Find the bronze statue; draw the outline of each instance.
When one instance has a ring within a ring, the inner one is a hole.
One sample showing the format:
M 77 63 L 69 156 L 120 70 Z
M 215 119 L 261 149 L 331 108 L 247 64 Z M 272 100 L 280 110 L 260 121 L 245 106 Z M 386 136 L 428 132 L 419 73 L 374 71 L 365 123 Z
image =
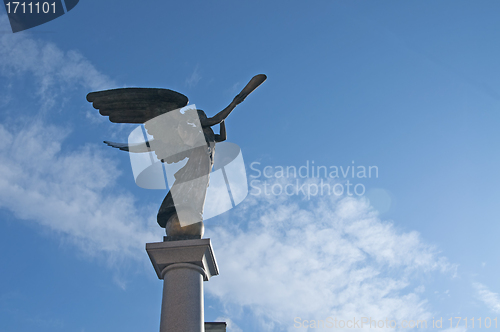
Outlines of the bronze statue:
M 202 110 L 185 110 L 189 98 L 179 93 L 168 89 L 148 88 L 123 88 L 89 93 L 86 98 L 104 116 L 109 116 L 110 121 L 116 123 L 132 123 L 143 124 L 149 135 L 154 136 L 152 140 L 140 146 L 104 141 L 108 145 L 128 152 L 145 152 L 154 151 L 160 162 L 175 163 L 187 158 L 187 163 L 175 173 L 175 181 L 160 207 L 157 217 L 158 224 L 166 229 L 167 239 L 172 240 L 195 238 L 201 238 L 204 232 L 203 218 L 202 217 L 209 177 L 214 162 L 215 150 L 215 143 L 224 141 L 227 137 L 224 121 L 234 108 L 239 104 L 254 90 L 267 79 L 266 75 L 261 74 L 253 77 L 245 87 L 226 108 L 209 119 Z M 220 134 L 215 134 L 211 127 L 220 123 Z

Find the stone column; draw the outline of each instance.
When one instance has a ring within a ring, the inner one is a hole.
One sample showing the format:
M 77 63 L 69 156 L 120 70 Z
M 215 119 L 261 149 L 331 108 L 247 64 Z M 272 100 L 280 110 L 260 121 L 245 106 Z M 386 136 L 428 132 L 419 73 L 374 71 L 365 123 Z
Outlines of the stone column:
M 164 280 L 160 327 L 160 332 L 204 332 L 204 310 L 203 281 L 208 281 L 211 276 L 218 275 L 218 269 L 211 245 L 210 239 L 191 239 L 193 240 L 170 241 L 146 244 L 146 250 L 156 271 L 158 278 Z

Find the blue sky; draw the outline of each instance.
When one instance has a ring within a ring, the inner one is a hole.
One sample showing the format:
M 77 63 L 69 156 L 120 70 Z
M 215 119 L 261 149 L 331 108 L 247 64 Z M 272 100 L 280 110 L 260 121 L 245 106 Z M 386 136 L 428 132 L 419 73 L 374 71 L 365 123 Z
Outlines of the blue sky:
M 295 317 L 306 320 L 361 318 L 408 320 L 443 318 L 443 331 L 449 328 L 449 317 L 497 317 L 500 313 L 498 217 L 499 188 L 500 58 L 499 2 L 491 1 L 400 2 L 396 1 L 235 2 L 81 1 L 71 12 L 51 22 L 13 35 L 4 11 L 0 15 L 0 243 L 0 331 L 139 331 L 158 330 L 162 289 L 144 249 L 145 243 L 162 240 L 162 230 L 156 225 L 155 214 L 166 192 L 136 187 L 127 154 L 101 144 L 102 140 L 125 141 L 134 126 L 111 124 L 84 99 L 88 92 L 118 87 L 161 87 L 181 92 L 210 116 L 224 108 L 254 74 L 265 73 L 269 79 L 234 110 L 227 121 L 228 141 L 240 145 L 249 177 L 250 195 L 238 207 L 206 222 L 206 236 L 211 238 L 221 274 L 205 283 L 205 321 L 229 321 L 231 331 L 307 331 L 293 326 Z M 255 168 L 313 165 L 322 166 L 377 166 L 378 178 L 256 178 Z M 331 184 L 362 184 L 365 195 L 317 195 L 308 199 L 302 195 L 255 195 L 257 186 L 316 185 L 322 180 Z M 463 320 L 455 331 L 466 331 Z

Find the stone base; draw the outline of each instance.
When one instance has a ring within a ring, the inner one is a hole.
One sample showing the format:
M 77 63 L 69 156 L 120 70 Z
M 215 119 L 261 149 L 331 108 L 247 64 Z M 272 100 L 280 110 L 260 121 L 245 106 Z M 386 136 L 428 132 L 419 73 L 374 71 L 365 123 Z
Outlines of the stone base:
M 197 239 L 201 239 L 201 235 L 180 235 L 176 236 L 164 236 L 164 242 L 171 241 L 188 240 Z
M 160 332 L 204 332 L 204 324 L 203 281 L 207 281 L 213 276 L 218 275 L 218 269 L 211 245 L 210 239 L 194 239 L 190 240 L 171 241 L 146 244 L 146 250 L 156 271 L 158 278 L 164 280 L 160 327 Z
M 205 322 L 205 332 L 226 332 L 226 328 L 227 324 L 224 322 Z

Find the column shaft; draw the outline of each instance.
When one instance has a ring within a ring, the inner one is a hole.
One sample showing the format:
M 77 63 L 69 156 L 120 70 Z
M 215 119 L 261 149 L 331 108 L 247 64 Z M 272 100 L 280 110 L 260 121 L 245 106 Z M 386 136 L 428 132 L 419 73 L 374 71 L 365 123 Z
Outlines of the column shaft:
M 160 332 L 204 332 L 204 308 L 203 281 L 205 274 L 204 269 L 194 264 L 184 263 L 178 263 L 167 266 L 162 272 L 164 281 L 161 315 L 160 328 Z

